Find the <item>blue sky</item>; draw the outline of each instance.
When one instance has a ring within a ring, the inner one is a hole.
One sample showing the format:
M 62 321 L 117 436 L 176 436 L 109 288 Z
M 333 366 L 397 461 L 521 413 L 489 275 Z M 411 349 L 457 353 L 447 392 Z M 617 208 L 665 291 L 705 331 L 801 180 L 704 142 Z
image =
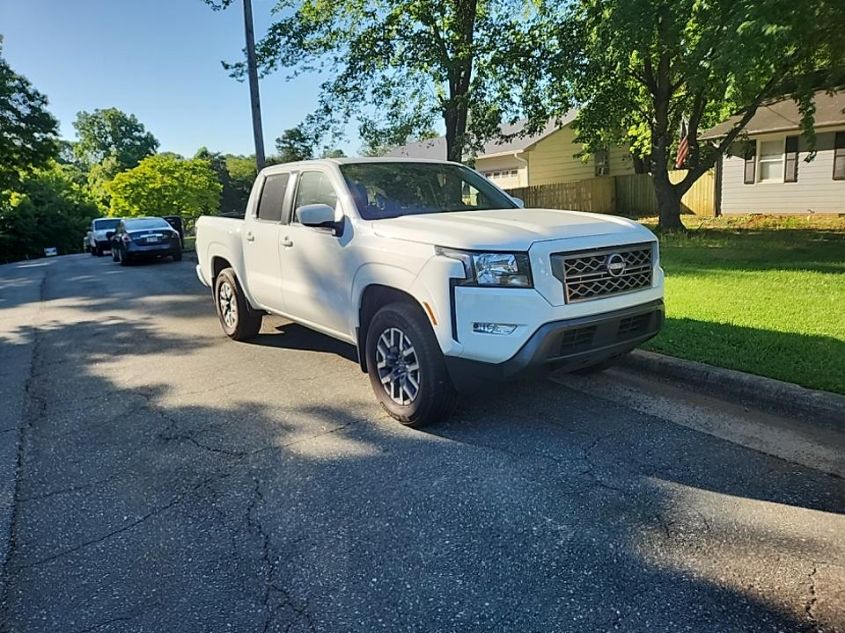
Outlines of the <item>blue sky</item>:
M 136 116 L 161 141 L 161 151 L 171 151 L 190 156 L 203 144 L 213 151 L 249 154 L 253 148 L 247 84 L 230 79 L 219 60 L 238 60 L 243 46 L 243 16 L 239 1 L 225 11 L 215 12 L 201 0 L 0 0 L 0 34 L 4 36 L 3 54 L 15 71 L 28 77 L 35 87 L 48 96 L 52 113 L 60 120 L 63 137 L 74 138 L 72 123 L 78 111 L 115 106 Z M 315 106 L 320 78 L 308 75 L 286 83 L 282 72 L 261 80 L 261 92 L 266 152 L 274 152 L 274 139 L 285 129 L 295 125 Z M 275 0 L 252 0 L 257 38 L 267 30 Z M 356 151 L 361 143 L 354 136 L 342 146 L 348 153 Z

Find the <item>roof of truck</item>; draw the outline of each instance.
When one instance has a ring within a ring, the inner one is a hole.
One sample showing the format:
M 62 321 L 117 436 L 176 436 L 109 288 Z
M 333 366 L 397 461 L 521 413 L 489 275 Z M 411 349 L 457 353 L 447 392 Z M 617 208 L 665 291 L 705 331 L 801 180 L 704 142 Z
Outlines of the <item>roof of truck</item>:
M 320 166 L 368 163 L 419 163 L 452 164 L 459 165 L 461 164 L 443 160 L 400 157 L 347 157 L 345 158 L 334 158 L 314 159 L 270 165 L 262 169 L 262 173 L 273 173 L 281 171 L 286 171 L 294 167 Z

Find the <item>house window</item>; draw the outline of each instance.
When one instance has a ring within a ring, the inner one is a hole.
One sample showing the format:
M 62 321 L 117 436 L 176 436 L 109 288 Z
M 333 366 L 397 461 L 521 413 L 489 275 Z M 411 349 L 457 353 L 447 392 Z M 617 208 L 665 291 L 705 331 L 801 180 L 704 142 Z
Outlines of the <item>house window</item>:
M 757 182 L 772 182 L 783 181 L 784 167 L 784 140 L 781 139 L 766 141 L 759 141 L 758 146 L 758 172 Z
M 595 176 L 605 176 L 609 175 L 609 156 L 607 150 L 599 150 L 594 155 Z
M 845 180 L 845 132 L 836 132 L 834 146 L 834 156 L 833 179 L 836 180 Z

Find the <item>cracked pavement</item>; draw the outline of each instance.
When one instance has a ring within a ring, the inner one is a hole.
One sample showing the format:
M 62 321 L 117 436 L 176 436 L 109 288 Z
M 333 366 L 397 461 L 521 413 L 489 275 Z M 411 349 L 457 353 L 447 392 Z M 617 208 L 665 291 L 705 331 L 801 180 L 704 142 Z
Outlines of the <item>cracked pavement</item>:
M 683 404 L 662 401 L 659 415 L 583 387 L 544 381 L 511 385 L 465 401 L 452 420 L 422 431 L 405 429 L 381 413 L 349 347 L 276 318 L 268 318 L 257 341 L 240 345 L 225 338 L 189 262 L 118 267 L 108 259 L 80 255 L 0 267 L 0 559 L 3 563 L 0 621 L 1 632 L 280 631 L 845 631 L 845 480 L 690 429 Z

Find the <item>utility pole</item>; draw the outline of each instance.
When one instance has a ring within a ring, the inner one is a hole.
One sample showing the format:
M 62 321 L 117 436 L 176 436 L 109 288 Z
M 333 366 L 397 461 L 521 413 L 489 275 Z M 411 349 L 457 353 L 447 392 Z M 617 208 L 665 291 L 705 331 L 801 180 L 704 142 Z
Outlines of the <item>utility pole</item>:
M 252 8 L 251 0 L 243 0 L 247 58 L 248 72 L 255 150 L 257 169 L 261 170 L 265 165 L 265 155 L 261 117 L 259 87 L 256 60 Z

